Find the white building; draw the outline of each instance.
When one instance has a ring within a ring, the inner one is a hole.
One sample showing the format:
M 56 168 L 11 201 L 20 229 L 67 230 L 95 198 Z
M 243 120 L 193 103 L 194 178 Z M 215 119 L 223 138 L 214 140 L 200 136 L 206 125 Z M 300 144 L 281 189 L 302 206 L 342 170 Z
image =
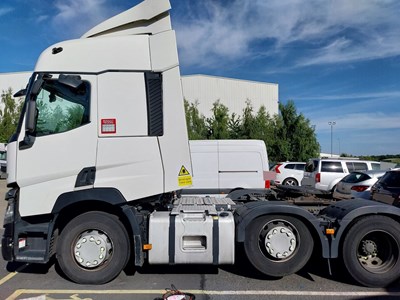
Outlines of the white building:
M 24 88 L 25 88 L 32 73 L 33 72 L 17 72 L 13 73 L 0 73 L 0 94 L 7 91 L 11 86 L 13 93 L 15 93 Z
M 212 115 L 212 110 L 213 104 L 218 100 L 223 104 L 228 107 L 230 114 L 242 115 L 243 110 L 246 106 L 246 100 L 250 101 L 255 113 L 257 112 L 262 105 L 265 106 L 266 110 L 271 116 L 278 113 L 278 84 L 243 80 L 203 75 L 192 75 L 188 76 L 182 76 L 182 86 L 184 98 L 193 104 L 197 101 L 199 110 L 204 116 L 209 117 Z
M 213 104 L 218 100 L 223 104 L 228 107 L 230 114 L 234 113 L 241 116 L 248 100 L 250 101 L 255 113 L 263 105 L 271 116 L 278 113 L 278 84 L 243 80 L 203 75 L 190 75 L 188 76 L 182 76 L 182 86 L 184 98 L 191 103 L 197 102 L 199 111 L 206 117 L 211 117 Z M 31 72 L 17 72 L 15 73 L 0 73 L 0 93 L 7 90 L 10 86 L 14 93 L 25 87 L 31 75 Z

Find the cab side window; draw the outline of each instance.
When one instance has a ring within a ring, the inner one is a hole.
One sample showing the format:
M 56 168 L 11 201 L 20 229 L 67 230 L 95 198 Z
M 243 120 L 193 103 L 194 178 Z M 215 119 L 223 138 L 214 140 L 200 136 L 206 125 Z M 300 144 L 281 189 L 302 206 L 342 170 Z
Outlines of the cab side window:
M 46 80 L 36 98 L 38 114 L 37 116 L 36 133 L 37 136 L 42 136 L 64 132 L 74 129 L 83 125 L 89 123 L 89 98 L 89 83 L 83 82 L 79 89 L 72 89 L 60 83 L 56 80 Z

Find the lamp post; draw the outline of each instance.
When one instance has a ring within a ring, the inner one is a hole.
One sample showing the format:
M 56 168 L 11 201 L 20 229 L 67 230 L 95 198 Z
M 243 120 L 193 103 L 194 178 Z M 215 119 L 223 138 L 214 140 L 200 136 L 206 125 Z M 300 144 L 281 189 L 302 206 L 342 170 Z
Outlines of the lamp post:
M 333 126 L 337 124 L 336 123 L 335 121 L 329 121 L 328 124 L 329 125 L 331 126 L 331 157 L 333 157 Z

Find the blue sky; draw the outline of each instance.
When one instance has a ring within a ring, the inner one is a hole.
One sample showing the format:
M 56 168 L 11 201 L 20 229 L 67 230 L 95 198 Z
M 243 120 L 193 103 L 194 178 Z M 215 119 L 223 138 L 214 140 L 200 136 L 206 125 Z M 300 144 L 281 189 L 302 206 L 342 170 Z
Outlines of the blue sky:
M 299 112 L 304 114 L 315 128 L 322 152 L 331 153 L 331 127 L 327 122 L 335 121 L 333 128 L 333 152 L 359 155 L 400 154 L 400 17 L 400 1 L 394 0 L 338 0 L 334 1 L 302 0 L 171 0 L 173 25 L 177 33 L 182 75 L 204 74 L 278 83 L 280 101 L 284 103 L 293 99 Z M 37 58 L 43 50 L 54 43 L 67 39 L 77 38 L 98 23 L 137 4 L 140 0 L 1 0 L 0 5 L 0 73 L 33 70 Z

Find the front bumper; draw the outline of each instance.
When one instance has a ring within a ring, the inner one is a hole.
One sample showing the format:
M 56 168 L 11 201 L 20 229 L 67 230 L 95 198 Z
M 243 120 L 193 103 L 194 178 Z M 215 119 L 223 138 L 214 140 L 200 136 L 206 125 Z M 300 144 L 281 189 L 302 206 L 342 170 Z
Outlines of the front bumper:
M 48 262 L 52 252 L 48 249 L 53 249 L 54 244 L 51 238 L 52 226 L 52 217 L 48 215 L 35 216 L 31 217 L 23 218 L 19 215 L 18 208 L 19 196 L 18 189 L 11 189 L 6 195 L 6 201 L 8 201 L 8 205 L 4 219 L 4 231 L 2 239 L 2 255 L 5 261 L 10 261 L 44 263 Z
M 8 203 L 4 218 L 4 223 L 3 225 L 4 231 L 2 239 L 2 255 L 4 260 L 9 261 L 13 261 L 14 259 L 13 251 L 14 245 L 15 218 L 16 214 L 16 209 L 17 195 L 18 189 L 10 189 L 6 194 L 5 199 Z

